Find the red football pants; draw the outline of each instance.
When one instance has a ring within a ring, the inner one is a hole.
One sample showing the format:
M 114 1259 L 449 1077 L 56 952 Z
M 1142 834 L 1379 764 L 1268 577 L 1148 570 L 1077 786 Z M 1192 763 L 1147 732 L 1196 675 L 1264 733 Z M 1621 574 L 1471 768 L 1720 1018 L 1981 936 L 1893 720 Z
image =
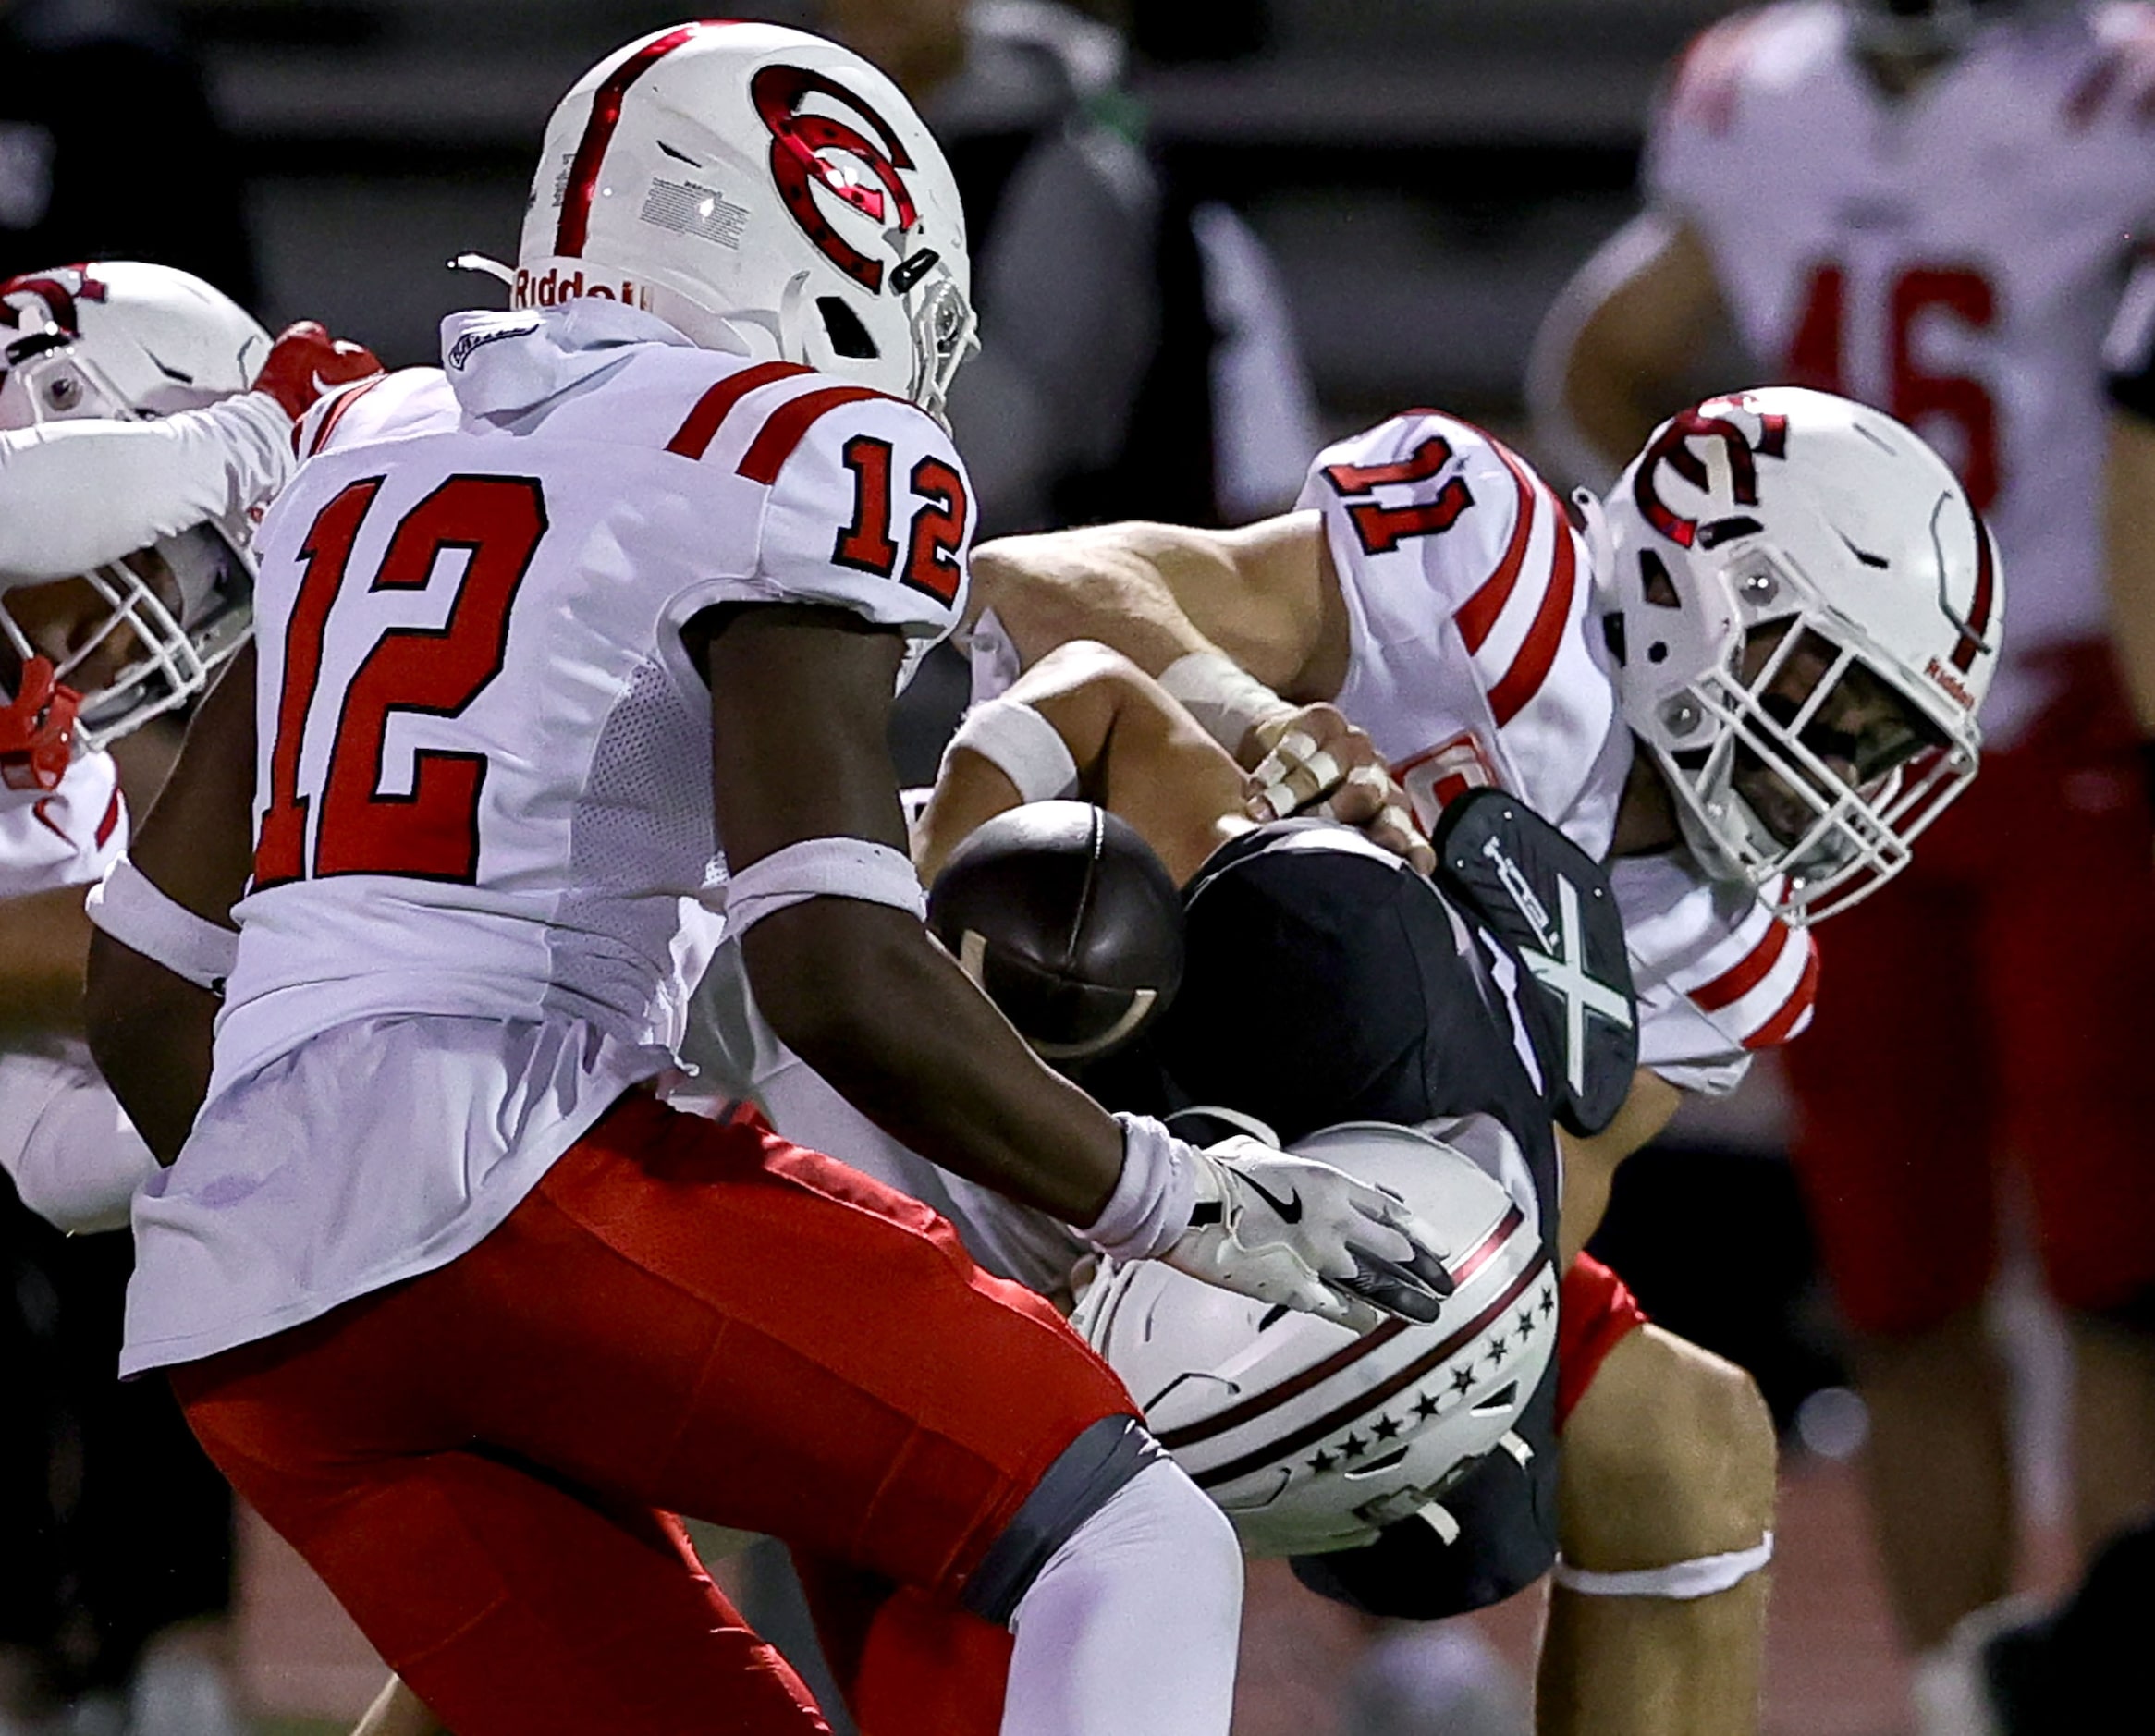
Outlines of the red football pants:
M 1919 840 L 1914 864 L 1882 891 L 1822 929 L 1825 967 L 1814 1025 L 1785 1052 L 1800 1113 L 1794 1155 L 1843 1314 L 1859 1332 L 1901 1336 L 1932 1329 L 1981 1299 L 1996 1259 L 1997 1170 L 2009 1158 L 2023 1171 L 2046 1284 L 2063 1304 L 2089 1312 L 2119 1306 L 2155 1282 L 2155 1157 L 2139 1088 L 2148 1069 L 2155 960 L 2155 843 L 2134 749 L 2136 732 L 2107 655 L 2089 647 L 2063 659 L 2069 685 L 2021 744 L 1986 757 L 1975 786 Z
M 724 1126 L 675 1112 L 636 1093 L 611 1110 L 479 1246 L 434 1272 L 343 1306 L 319 1321 L 172 1371 L 190 1424 L 232 1483 L 320 1573 L 377 1650 L 459 1736 L 677 1736 L 689 1730 L 798 1733 L 825 1728 L 793 1674 L 755 1639 L 692 1561 L 671 1512 L 780 1536 L 809 1553 L 950 1598 L 1057 1456 L 1093 1422 L 1133 1411 L 1119 1383 L 1044 1301 L 976 1269 L 948 1225 L 927 1208 L 779 1138 L 753 1118 Z

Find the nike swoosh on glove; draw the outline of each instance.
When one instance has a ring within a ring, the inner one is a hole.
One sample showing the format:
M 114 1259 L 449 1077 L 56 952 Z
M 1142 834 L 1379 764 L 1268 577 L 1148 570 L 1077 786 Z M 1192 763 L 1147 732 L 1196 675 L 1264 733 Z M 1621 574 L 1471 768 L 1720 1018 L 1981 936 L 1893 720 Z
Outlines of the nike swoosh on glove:
M 1324 1163 L 1283 1154 L 1252 1138 L 1239 1135 L 1202 1150 L 1189 1149 L 1197 1195 L 1188 1229 L 1157 1257 L 1197 1278 L 1270 1302 L 1306 1311 L 1357 1330 L 1368 1330 L 1390 1314 L 1422 1325 L 1435 1320 L 1454 1285 L 1435 1250 L 1439 1239 L 1402 1202 Z
M 370 349 L 355 342 L 335 338 L 319 322 L 304 321 L 288 325 L 275 340 L 251 388 L 275 400 L 296 424 L 324 393 L 384 373 L 383 365 Z

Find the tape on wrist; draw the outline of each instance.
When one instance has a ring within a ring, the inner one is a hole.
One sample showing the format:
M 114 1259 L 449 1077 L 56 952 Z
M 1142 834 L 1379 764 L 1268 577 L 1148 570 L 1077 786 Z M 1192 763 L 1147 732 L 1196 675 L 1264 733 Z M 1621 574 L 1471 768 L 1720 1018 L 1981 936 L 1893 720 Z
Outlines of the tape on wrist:
M 1687 1601 L 1718 1595 L 1769 1566 L 1773 1551 L 1773 1533 L 1767 1531 L 1759 1544 L 1750 1548 L 1681 1561 L 1660 1568 L 1624 1571 L 1602 1572 L 1576 1569 L 1560 1558 L 1551 1574 L 1555 1584 L 1585 1595 L 1651 1597 Z
M 1005 696 L 973 707 L 967 712 L 945 751 L 941 764 L 947 771 L 953 752 L 964 748 L 987 760 L 1011 782 L 1023 803 L 1058 799 L 1076 793 L 1080 772 L 1067 743 L 1050 723 L 1029 703 Z
M 1231 755 L 1238 755 L 1248 731 L 1259 723 L 1296 709 L 1267 686 L 1251 676 L 1222 653 L 1189 653 L 1170 664 L 1158 677 L 1160 683 Z
M 91 921 L 99 930 L 198 986 L 220 992 L 236 961 L 239 933 L 203 917 L 174 900 L 123 856 L 104 880 L 91 888 L 84 903 Z
M 1124 1162 L 1116 1185 L 1098 1218 L 1078 1231 L 1096 1250 L 1112 1258 L 1126 1261 L 1156 1257 L 1172 1246 L 1188 1228 L 1196 1202 L 1196 1180 L 1189 1159 L 1190 1148 L 1152 1118 L 1120 1112 L 1115 1118 L 1124 1130 Z
M 925 897 L 911 861 L 896 849 L 864 839 L 834 836 L 802 840 L 769 854 L 730 876 L 725 890 L 728 935 L 737 938 L 765 917 L 789 907 L 822 896 L 888 905 L 924 919 Z

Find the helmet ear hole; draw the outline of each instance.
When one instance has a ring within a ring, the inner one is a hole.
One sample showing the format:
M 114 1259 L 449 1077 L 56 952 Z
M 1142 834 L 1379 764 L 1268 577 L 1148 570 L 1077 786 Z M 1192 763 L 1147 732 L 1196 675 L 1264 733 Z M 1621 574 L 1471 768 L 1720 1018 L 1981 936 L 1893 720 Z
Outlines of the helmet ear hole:
M 1645 601 L 1656 606 L 1675 609 L 1682 606 L 1678 591 L 1665 563 L 1657 552 L 1647 548 L 1639 554 L 1642 591 Z
M 875 342 L 853 309 L 839 296 L 825 296 L 817 298 L 816 306 L 834 353 L 845 359 L 875 360 L 880 353 Z

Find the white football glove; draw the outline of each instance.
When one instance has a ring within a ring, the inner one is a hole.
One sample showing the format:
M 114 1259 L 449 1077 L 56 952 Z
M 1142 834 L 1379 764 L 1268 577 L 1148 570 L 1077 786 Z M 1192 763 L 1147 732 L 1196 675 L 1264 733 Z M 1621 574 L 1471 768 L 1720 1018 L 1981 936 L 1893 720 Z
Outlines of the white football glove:
M 1267 1302 L 1308 1312 L 1357 1330 L 1368 1330 L 1390 1314 L 1421 1324 L 1435 1320 L 1453 1284 L 1436 1251 L 1436 1235 L 1401 1201 L 1326 1164 L 1283 1153 L 1241 1134 L 1201 1151 L 1144 1117 L 1121 1116 L 1126 1132 L 1126 1173 L 1108 1210 L 1087 1234 L 1103 1252 L 1120 1259 L 1157 1257 L 1194 1278 Z

